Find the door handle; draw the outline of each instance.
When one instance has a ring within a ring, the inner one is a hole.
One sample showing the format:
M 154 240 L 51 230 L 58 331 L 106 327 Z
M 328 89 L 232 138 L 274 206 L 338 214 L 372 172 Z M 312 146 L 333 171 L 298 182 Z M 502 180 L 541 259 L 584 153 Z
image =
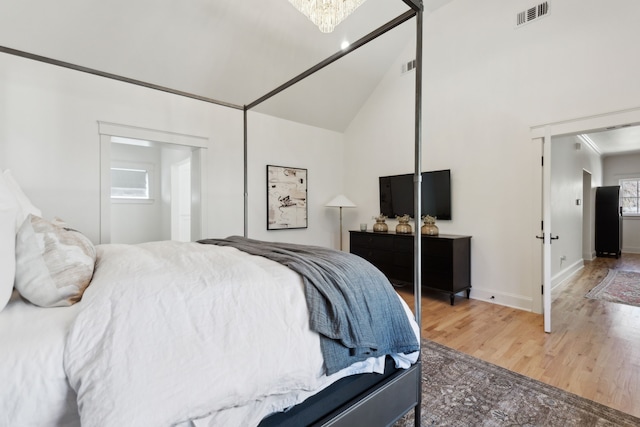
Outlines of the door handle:
M 543 240 L 543 244 L 545 240 L 544 234 L 541 236 L 534 236 L 538 239 L 539 239 Z
M 553 240 L 558 240 L 559 238 L 559 236 L 557 236 L 553 237 L 550 233 L 550 238 L 551 242 L 550 242 L 551 244 Z

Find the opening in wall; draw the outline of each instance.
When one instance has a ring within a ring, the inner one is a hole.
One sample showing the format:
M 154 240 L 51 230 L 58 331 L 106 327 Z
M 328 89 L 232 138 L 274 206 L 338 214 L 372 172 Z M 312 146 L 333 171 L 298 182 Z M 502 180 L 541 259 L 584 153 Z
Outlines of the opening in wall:
M 137 243 L 160 240 L 175 240 L 188 241 L 201 238 L 204 227 L 202 205 L 203 180 L 207 139 L 203 138 L 104 122 L 100 122 L 101 158 L 101 196 L 100 243 Z

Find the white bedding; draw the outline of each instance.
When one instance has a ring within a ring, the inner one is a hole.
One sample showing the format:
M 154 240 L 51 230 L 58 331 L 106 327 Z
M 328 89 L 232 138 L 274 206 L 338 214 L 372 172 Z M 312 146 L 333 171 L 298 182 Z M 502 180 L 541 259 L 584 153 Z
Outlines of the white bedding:
M 79 426 L 75 394 L 69 385 L 62 367 L 65 336 L 79 310 L 79 306 L 48 308 L 37 307 L 23 300 L 15 291 L 8 305 L 0 314 L 0 426 L 19 426 L 23 427 L 50 426 Z
M 80 303 L 68 308 L 39 308 L 14 300 L 0 315 L 0 337 L 4 354 L 5 342 L 13 343 L 7 359 L 3 353 L 0 369 L 0 425 L 78 425 L 71 415 L 79 409 L 83 426 L 168 425 L 182 424 L 240 426 L 256 425 L 266 415 L 293 405 L 345 375 L 363 372 L 382 372 L 383 358 L 367 360 L 329 377 L 324 376 L 319 337 L 308 329 L 308 317 L 301 278 L 290 270 L 274 262 L 229 248 L 192 243 L 157 242 L 138 245 L 98 245 L 98 260 L 92 282 Z M 408 367 L 418 356 L 414 354 L 395 356 L 398 365 Z M 77 390 L 78 408 L 74 402 L 75 394 L 68 386 L 65 372 L 73 389 Z M 19 356 L 23 350 L 32 354 L 34 359 Z M 409 308 L 402 302 L 408 317 L 412 317 Z M 418 337 L 418 329 L 413 320 L 414 331 Z M 66 349 L 65 336 L 70 327 Z

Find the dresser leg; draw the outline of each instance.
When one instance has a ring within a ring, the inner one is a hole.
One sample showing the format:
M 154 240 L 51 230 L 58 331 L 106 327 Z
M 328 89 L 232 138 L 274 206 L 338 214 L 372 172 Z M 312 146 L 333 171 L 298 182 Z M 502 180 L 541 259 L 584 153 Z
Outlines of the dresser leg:
M 452 306 L 454 305 L 455 295 L 456 294 L 451 293 L 450 296 L 450 305 Z

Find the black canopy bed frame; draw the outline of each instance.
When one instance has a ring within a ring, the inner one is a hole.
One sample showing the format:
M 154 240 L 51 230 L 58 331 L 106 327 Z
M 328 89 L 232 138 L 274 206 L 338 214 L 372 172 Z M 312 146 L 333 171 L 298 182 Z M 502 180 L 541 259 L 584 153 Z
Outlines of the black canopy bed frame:
M 389 362 L 384 375 L 365 374 L 344 378 L 317 395 L 310 398 L 285 413 L 275 414 L 264 419 L 260 426 L 297 426 L 302 425 L 325 426 L 364 427 L 392 424 L 414 408 L 414 425 L 420 426 L 421 384 L 421 359 L 409 368 L 396 370 Z M 249 104 L 241 106 L 136 80 L 1 46 L 1 52 L 129 83 L 243 111 L 244 131 L 244 236 L 248 236 L 248 181 L 247 162 L 248 144 L 247 115 L 248 111 L 304 79 L 412 18 L 416 18 L 415 100 L 414 218 L 420 218 L 421 185 L 422 93 L 422 69 L 423 5 L 422 0 L 401 0 L 411 9 L 363 37 L 354 43 Z M 421 242 L 420 233 L 415 233 L 414 244 L 414 289 L 415 301 L 414 310 L 416 323 L 421 326 Z

